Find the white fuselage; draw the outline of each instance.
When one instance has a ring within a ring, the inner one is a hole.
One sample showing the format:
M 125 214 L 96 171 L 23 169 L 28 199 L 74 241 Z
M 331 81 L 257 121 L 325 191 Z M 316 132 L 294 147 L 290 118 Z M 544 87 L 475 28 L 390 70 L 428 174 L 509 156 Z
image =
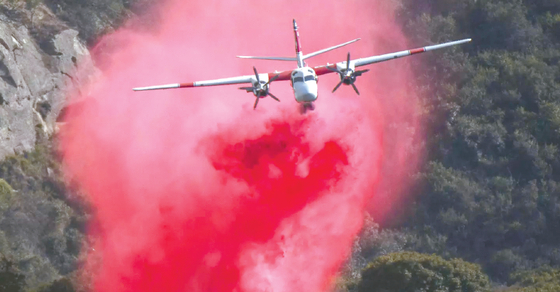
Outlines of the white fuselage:
M 294 92 L 295 98 L 298 103 L 310 103 L 316 100 L 318 96 L 317 76 L 315 72 L 312 68 L 308 67 L 301 67 L 303 68 L 298 68 L 292 71 L 291 76 L 291 81 Z

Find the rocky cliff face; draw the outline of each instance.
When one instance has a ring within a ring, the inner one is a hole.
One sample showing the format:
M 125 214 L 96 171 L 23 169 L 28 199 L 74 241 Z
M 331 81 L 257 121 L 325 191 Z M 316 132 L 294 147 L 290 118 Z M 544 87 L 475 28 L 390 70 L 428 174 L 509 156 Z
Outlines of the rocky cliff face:
M 69 192 L 65 187 L 50 136 L 57 130 L 56 118 L 66 104 L 66 92 L 80 89 L 80 84 L 87 81 L 95 71 L 88 51 L 75 30 L 70 28 L 41 3 L 29 10 L 21 6 L 25 1 L 11 1 L 17 5 L 4 6 L 5 1 L 0 0 L 0 291 L 73 291 L 75 274 L 83 244 L 87 216 L 80 201 L 69 199 Z M 81 64 L 81 74 L 77 74 L 77 64 Z
M 92 44 L 98 36 L 115 27 L 133 13 L 128 9 L 135 5 L 141 11 L 152 5 L 150 0 L 0 0 L 0 291 L 66 292 L 77 291 L 89 291 L 89 276 L 77 268 L 84 260 L 84 251 L 88 250 L 85 229 L 93 212 L 79 195 L 66 188 L 53 142 L 56 142 L 57 118 L 67 104 L 66 93 L 83 88 L 83 84 L 96 76 L 97 71 L 84 44 L 84 39 Z M 80 74 L 76 71 L 79 63 Z
M 52 14 L 49 9 L 41 5 L 32 11 L 11 9 L 0 6 L 0 160 L 8 155 L 30 151 L 35 147 L 37 135 L 51 135 L 56 129 L 56 118 L 65 104 L 65 92 L 83 81 L 76 74 L 76 63 L 91 62 L 88 50 L 80 40 L 77 31 L 69 28 Z

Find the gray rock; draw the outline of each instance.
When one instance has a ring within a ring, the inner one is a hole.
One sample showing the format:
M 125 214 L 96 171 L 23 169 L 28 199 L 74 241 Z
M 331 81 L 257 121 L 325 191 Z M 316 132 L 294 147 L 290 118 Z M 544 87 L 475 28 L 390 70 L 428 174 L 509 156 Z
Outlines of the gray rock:
M 6 9 L 0 11 L 0 160 L 8 155 L 30 151 L 34 148 L 37 135 L 51 135 L 56 129 L 56 119 L 66 102 L 66 93 L 77 89 L 84 79 L 77 76 L 77 64 L 92 64 L 90 55 L 87 49 L 78 37 L 78 32 L 69 28 L 55 17 L 45 6 L 38 6 L 33 12 L 23 11 L 6 13 Z
M 83 244 L 87 244 L 84 233 L 87 218 L 77 198 L 73 197 L 64 187 L 61 172 L 48 139 L 44 139 L 57 131 L 57 119 L 66 106 L 68 93 L 80 93 L 80 88 L 98 73 L 92 63 L 90 54 L 78 36 L 78 31 L 71 29 L 42 4 L 30 10 L 16 8 L 18 1 L 10 7 L 0 4 L 0 177 L 0 181 L 11 184 L 9 196 L 0 194 L 0 255 L 16 264 L 18 273 L 24 276 L 24 291 L 33 291 L 58 279 L 70 279 L 76 273 Z

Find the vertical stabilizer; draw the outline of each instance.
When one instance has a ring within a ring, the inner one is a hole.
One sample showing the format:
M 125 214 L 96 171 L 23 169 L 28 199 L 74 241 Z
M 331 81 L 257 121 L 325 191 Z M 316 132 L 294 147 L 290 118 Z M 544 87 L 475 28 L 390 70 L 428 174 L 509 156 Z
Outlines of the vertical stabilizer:
M 295 40 L 296 57 L 269 57 L 247 56 L 237 56 L 238 58 L 251 59 L 273 60 L 280 61 L 297 61 L 298 67 L 299 69 L 305 66 L 304 60 L 309 57 L 319 54 L 334 48 L 331 48 L 313 53 L 308 56 L 303 56 L 301 48 L 301 44 L 299 38 L 298 28 L 295 18 L 293 21 L 293 25 Z M 345 45 L 347 44 L 342 44 Z
M 304 67 L 303 55 L 301 49 L 301 45 L 299 37 L 298 27 L 295 18 L 293 21 L 293 26 L 295 38 L 295 42 L 296 56 L 299 69 L 300 68 Z

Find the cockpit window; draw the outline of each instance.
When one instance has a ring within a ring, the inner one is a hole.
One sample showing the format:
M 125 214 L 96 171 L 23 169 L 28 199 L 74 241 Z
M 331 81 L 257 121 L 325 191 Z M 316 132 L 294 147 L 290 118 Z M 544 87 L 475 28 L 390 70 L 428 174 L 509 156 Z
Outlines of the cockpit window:
M 307 75 L 309 76 L 305 76 L 305 81 L 308 81 L 315 80 L 315 77 L 312 75 Z
M 310 73 L 314 73 L 315 72 L 310 69 L 308 69 L 306 70 Z
M 302 77 L 295 77 L 294 79 L 293 77 L 293 82 L 295 83 L 299 82 L 303 82 L 304 80 L 304 78 Z

